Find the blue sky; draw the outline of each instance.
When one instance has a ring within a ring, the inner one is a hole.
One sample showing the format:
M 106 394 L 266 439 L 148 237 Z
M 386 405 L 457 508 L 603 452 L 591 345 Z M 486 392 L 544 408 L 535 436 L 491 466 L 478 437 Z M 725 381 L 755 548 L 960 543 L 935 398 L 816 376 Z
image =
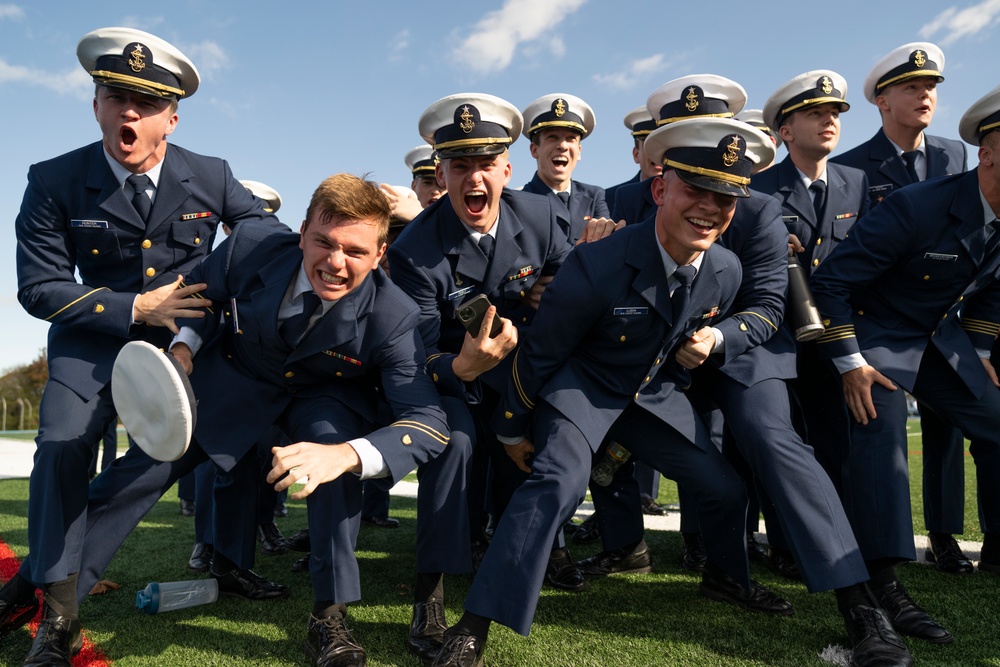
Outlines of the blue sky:
M 13 226 L 31 165 L 99 139 L 91 105 L 93 85 L 74 57 L 79 37 L 95 28 L 119 25 L 147 30 L 175 44 L 193 60 L 204 78 L 197 94 L 179 105 L 180 124 L 170 140 L 191 150 L 227 158 L 238 178 L 262 181 L 279 190 L 285 202 L 278 216 L 297 229 L 315 184 L 334 172 L 370 173 L 378 181 L 409 185 L 403 154 L 420 143 L 416 120 L 426 107 L 441 96 L 466 91 L 487 92 L 505 98 L 521 109 L 541 94 L 563 91 L 583 98 L 596 110 L 596 131 L 585 141 L 576 179 L 608 187 L 632 176 L 635 170 L 622 117 L 662 83 L 685 74 L 714 73 L 739 81 L 748 91 L 748 107 L 760 108 L 779 85 L 807 69 L 830 68 L 847 77 L 852 108 L 842 119 L 841 151 L 868 139 L 879 127 L 877 110 L 863 99 L 862 81 L 873 64 L 892 49 L 910 41 L 929 40 L 943 47 L 947 61 L 932 133 L 958 139 L 957 124 L 966 107 L 1000 83 L 996 60 L 1000 0 L 793 3 L 785 2 L 619 2 L 612 0 L 506 0 L 502 2 L 369 1 L 283 2 L 179 0 L 169 3 L 35 0 L 10 3 L 0 0 L 0 115 L 4 152 L 0 165 L 0 218 L 7 221 L 0 245 L 8 269 L 0 272 L 0 370 L 31 361 L 45 344 L 47 325 L 26 315 L 17 302 Z M 535 169 L 524 138 L 512 146 L 513 186 L 527 182 Z

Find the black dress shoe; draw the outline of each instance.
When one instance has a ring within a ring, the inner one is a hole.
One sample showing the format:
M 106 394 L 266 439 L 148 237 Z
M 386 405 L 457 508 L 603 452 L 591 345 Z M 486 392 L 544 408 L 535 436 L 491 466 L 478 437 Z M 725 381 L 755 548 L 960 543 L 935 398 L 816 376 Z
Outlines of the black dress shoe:
M 928 533 L 929 547 L 925 552 L 925 557 L 927 561 L 934 564 L 939 571 L 950 574 L 964 575 L 973 574 L 975 570 L 971 560 L 964 554 L 953 536 L 948 534 Z
M 425 665 L 431 665 L 441 649 L 447 627 L 445 620 L 445 612 L 442 600 L 433 597 L 424 602 L 419 602 L 414 604 L 410 631 L 406 643 L 407 650 Z
M 36 596 L 32 595 L 30 600 L 26 600 L 20 603 L 0 601 L 0 641 L 9 634 L 29 622 L 37 612 L 39 607 L 39 602 Z
M 289 537 L 285 539 L 286 544 L 290 550 L 301 552 L 307 552 L 311 551 L 311 546 L 308 529 L 300 530 Z
M 83 638 L 79 620 L 60 616 L 54 616 L 43 619 L 39 625 L 31 647 L 21 667 L 71 667 L 71 657 L 81 650 L 83 643 Z
M 750 611 L 786 616 L 794 614 L 791 603 L 751 579 L 751 590 L 747 590 L 727 575 L 712 568 L 706 568 L 702 575 L 699 591 L 703 596 L 713 600 L 733 604 Z
M 764 561 L 765 565 L 775 573 L 785 578 L 792 580 L 801 580 L 801 572 L 790 551 L 780 549 L 768 548 L 766 557 Z
M 274 511 L 274 517 L 279 518 L 284 518 L 288 516 L 288 509 L 286 504 L 280 502 L 276 504 Z
M 845 618 L 846 626 L 852 650 L 850 666 L 855 667 L 910 667 L 913 663 L 911 655 L 890 624 L 884 610 L 867 606 L 856 606 L 850 608 Z
M 280 555 L 288 552 L 288 545 L 280 530 L 272 521 L 271 523 L 262 524 L 258 526 L 257 536 L 263 552 L 268 555 Z
M 872 591 L 876 600 L 897 632 L 939 644 L 947 644 L 953 642 L 953 636 L 942 626 L 933 619 L 920 607 L 914 602 L 900 582 L 896 581 L 886 586 Z
M 603 576 L 618 573 L 649 573 L 653 570 L 651 553 L 645 541 L 641 540 L 638 544 L 631 548 L 625 547 L 609 551 L 603 551 L 589 558 L 577 562 L 576 566 L 584 576 Z
M 748 558 L 752 561 L 765 561 L 767 554 L 767 552 L 764 546 L 759 542 L 757 540 L 753 532 L 747 532 L 747 544 Z
M 572 541 L 578 544 L 587 544 L 595 542 L 600 539 L 600 535 L 596 512 L 582 522 L 573 533 L 571 537 Z
M 1000 574 L 1000 553 L 996 553 L 984 544 L 980 554 L 980 560 L 977 567 L 980 571 Z
M 289 594 L 287 587 L 279 583 L 271 581 L 257 574 L 251 570 L 237 568 L 221 575 L 211 572 L 212 578 L 216 579 L 218 583 L 219 595 L 238 597 L 249 600 L 269 600 L 286 598 Z
M 188 562 L 188 569 L 195 572 L 205 572 L 209 571 L 214 554 L 214 548 L 212 544 L 195 543 L 191 556 Z
M 295 560 L 290 567 L 292 572 L 309 572 L 309 564 L 310 554 L 307 554 Z
M 487 640 L 473 635 L 453 634 L 446 633 L 441 649 L 433 662 L 431 667 L 481 667 L 483 663 L 483 655 Z
M 560 589 L 575 592 L 581 591 L 585 588 L 586 584 L 582 574 L 570 557 L 569 551 L 565 548 L 558 548 L 551 552 L 546 572 L 545 579 L 552 586 Z
M 377 527 L 384 528 L 398 528 L 399 524 L 399 520 L 388 517 L 361 516 L 361 522 Z
M 189 517 L 193 517 L 195 514 L 195 502 L 191 500 L 179 499 L 179 514 L 183 516 Z
M 664 516 L 668 511 L 662 506 L 657 503 L 655 499 L 648 495 L 641 494 L 641 503 L 642 513 L 646 515 L 657 516 Z
M 345 618 L 339 614 L 329 618 L 320 618 L 310 615 L 306 640 L 303 646 L 303 651 L 314 663 L 317 667 L 363 667 L 367 664 L 365 651 L 352 636 L 346 625 Z
M 682 562 L 682 568 L 686 570 L 698 572 L 704 572 L 706 567 L 707 559 L 704 542 L 700 532 L 682 533 L 684 548 Z

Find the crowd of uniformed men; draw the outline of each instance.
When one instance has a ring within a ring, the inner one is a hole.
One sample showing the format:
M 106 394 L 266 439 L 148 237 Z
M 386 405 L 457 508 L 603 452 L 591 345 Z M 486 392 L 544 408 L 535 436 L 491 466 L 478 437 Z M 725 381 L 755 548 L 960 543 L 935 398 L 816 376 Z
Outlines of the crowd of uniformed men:
M 976 569 L 953 538 L 963 527 L 963 437 L 972 441 L 984 542 L 977 570 L 1000 573 L 1000 388 L 990 357 L 1000 323 L 1000 233 L 1000 88 L 985 95 L 963 115 L 958 134 L 978 151 L 978 167 L 967 172 L 967 145 L 929 134 L 945 57 L 933 43 L 911 43 L 892 50 L 873 67 L 862 88 L 883 119 L 874 138 L 835 157 L 848 83 L 833 70 L 806 71 L 776 89 L 761 110 L 745 110 L 746 92 L 738 83 L 709 73 L 668 81 L 625 117 L 638 174 L 607 189 L 572 180 L 595 117 L 587 102 L 567 93 L 544 94 L 522 110 L 490 94 L 460 93 L 435 101 L 418 119 L 423 145 L 407 153 L 412 191 L 337 173 L 318 185 L 298 234 L 277 221 L 278 194 L 259 183 L 240 184 L 225 162 L 166 143 L 178 121 L 177 104 L 200 85 L 195 65 L 171 44 L 135 29 L 105 28 L 83 37 L 78 59 L 93 79 L 100 141 L 31 167 L 16 230 L 19 300 L 30 314 L 50 322 L 49 366 L 29 497 L 29 557 L 0 591 L 0 638 L 20 628 L 43 606 L 43 619 L 23 665 L 67 665 L 82 644 L 78 608 L 124 540 L 164 492 L 199 466 L 209 474 L 192 569 L 209 570 L 221 593 L 256 600 L 284 597 L 288 589 L 252 571 L 256 543 L 286 548 L 273 523 L 274 492 L 305 483 L 292 497 L 307 499 L 309 532 L 295 537 L 315 593 L 303 650 L 318 666 L 364 665 L 366 653 L 346 626 L 347 604 L 362 598 L 354 549 L 361 519 L 391 527 L 382 510 L 362 510 L 362 484 L 380 494 L 415 468 L 419 477 L 413 615 L 406 648 L 425 665 L 480 665 L 493 621 L 527 635 L 543 583 L 576 592 L 589 576 L 652 571 L 641 515 L 658 512 L 655 483 L 661 473 L 679 482 L 685 567 L 700 572 L 702 596 L 764 614 L 791 615 L 791 603 L 749 578 L 751 556 L 815 591 L 834 591 L 855 666 L 912 665 L 902 634 L 944 645 L 954 637 L 907 593 L 893 568 L 915 558 L 906 456 L 907 392 L 920 401 L 928 557 L 944 573 L 969 575 Z M 200 404 L 191 445 L 176 461 L 161 461 L 136 446 L 90 482 L 93 446 L 116 420 L 110 373 L 120 349 L 132 339 L 167 349 L 187 374 Z M 444 575 L 475 573 L 462 617 L 449 626 L 444 616 Z M 513 189 L 508 147 L 523 133 L 538 169 L 524 188 Z M 808 275 L 813 294 L 787 298 L 790 258 Z M 599 554 L 574 563 L 565 536 L 603 542 Z M 596 513 L 576 531 L 564 530 L 590 485 Z M 252 500 L 262 485 L 271 500 L 260 517 Z M 754 538 L 760 512 L 766 520 L 767 550 Z M 218 225 L 230 235 L 211 253 Z

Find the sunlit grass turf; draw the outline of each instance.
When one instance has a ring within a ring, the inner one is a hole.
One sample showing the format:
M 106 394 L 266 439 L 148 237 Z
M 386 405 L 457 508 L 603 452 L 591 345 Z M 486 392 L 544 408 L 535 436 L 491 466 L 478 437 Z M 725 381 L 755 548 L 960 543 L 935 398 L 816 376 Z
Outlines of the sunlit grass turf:
M 545 588 L 529 639 L 495 625 L 487 649 L 487 665 L 675 665 L 714 666 L 775 665 L 791 667 L 822 664 L 815 655 L 829 644 L 844 644 L 846 636 L 831 594 L 809 595 L 801 584 L 787 582 L 755 564 L 753 576 L 792 601 L 797 613 L 791 618 L 772 619 L 708 601 L 696 594 L 698 578 L 679 569 L 681 542 L 676 532 L 647 531 L 657 570 L 653 575 L 617 576 L 591 582 L 585 593 L 573 594 Z M 258 558 L 257 571 L 292 587 L 291 599 L 264 604 L 225 599 L 211 605 L 155 616 L 146 615 L 134 609 L 134 595 L 148 582 L 197 578 L 185 569 L 193 540 L 193 520 L 179 516 L 173 490 L 151 512 L 109 567 L 106 577 L 122 585 L 121 591 L 89 598 L 82 608 L 83 622 L 92 640 L 118 665 L 125 667 L 207 665 L 266 666 L 308 664 L 300 650 L 312 599 L 307 575 L 290 573 L 289 566 L 299 554 Z M 418 665 L 402 646 L 409 626 L 415 526 L 415 500 L 396 497 L 390 513 L 402 521 L 397 531 L 363 526 L 358 543 L 364 599 L 350 608 L 350 626 L 368 652 L 370 666 Z M 958 637 L 955 645 L 943 647 L 907 640 L 918 665 L 1000 665 L 1000 649 L 996 639 L 996 619 L 1000 617 L 999 577 L 981 574 L 961 579 L 944 575 L 917 564 L 900 567 L 900 575 L 914 596 Z M 0 537 L 22 558 L 26 552 L 26 480 L 0 480 Z M 23 629 L 0 644 L 0 665 L 18 665 L 31 640 Z M 446 577 L 447 619 L 457 620 L 470 577 Z M 292 501 L 289 516 L 278 523 L 287 535 L 305 526 L 305 503 Z M 969 459 L 966 523 L 976 525 L 974 476 Z M 675 486 L 667 480 L 662 486 L 660 502 L 675 502 Z M 919 490 L 919 456 L 910 456 L 911 476 Z M 573 546 L 574 557 L 583 558 L 600 548 Z M 915 528 L 922 531 L 917 495 L 914 499 Z M 909 449 L 919 452 L 919 437 Z

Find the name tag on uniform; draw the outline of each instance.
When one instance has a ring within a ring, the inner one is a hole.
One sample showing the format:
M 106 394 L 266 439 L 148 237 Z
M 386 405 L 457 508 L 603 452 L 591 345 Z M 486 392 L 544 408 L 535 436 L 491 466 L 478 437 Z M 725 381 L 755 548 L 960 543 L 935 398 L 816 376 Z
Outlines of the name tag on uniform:
M 95 220 L 73 219 L 71 222 L 71 227 L 75 228 L 94 229 L 108 229 L 109 225 L 107 221 L 101 220 Z
M 613 309 L 613 316 L 625 316 L 623 317 L 633 316 L 648 315 L 648 307 L 617 307 Z
M 893 184 L 884 184 L 882 185 L 869 186 L 868 190 L 870 194 L 886 194 L 893 189 Z
M 799 216 L 782 216 L 782 221 L 787 224 L 788 223 L 796 222 L 799 220 Z
M 924 256 L 925 259 L 937 261 L 957 261 L 958 257 L 957 255 L 947 254 L 933 253 L 927 252 Z
M 474 286 L 470 286 L 458 290 L 447 295 L 447 301 L 453 301 L 460 298 L 473 291 Z

